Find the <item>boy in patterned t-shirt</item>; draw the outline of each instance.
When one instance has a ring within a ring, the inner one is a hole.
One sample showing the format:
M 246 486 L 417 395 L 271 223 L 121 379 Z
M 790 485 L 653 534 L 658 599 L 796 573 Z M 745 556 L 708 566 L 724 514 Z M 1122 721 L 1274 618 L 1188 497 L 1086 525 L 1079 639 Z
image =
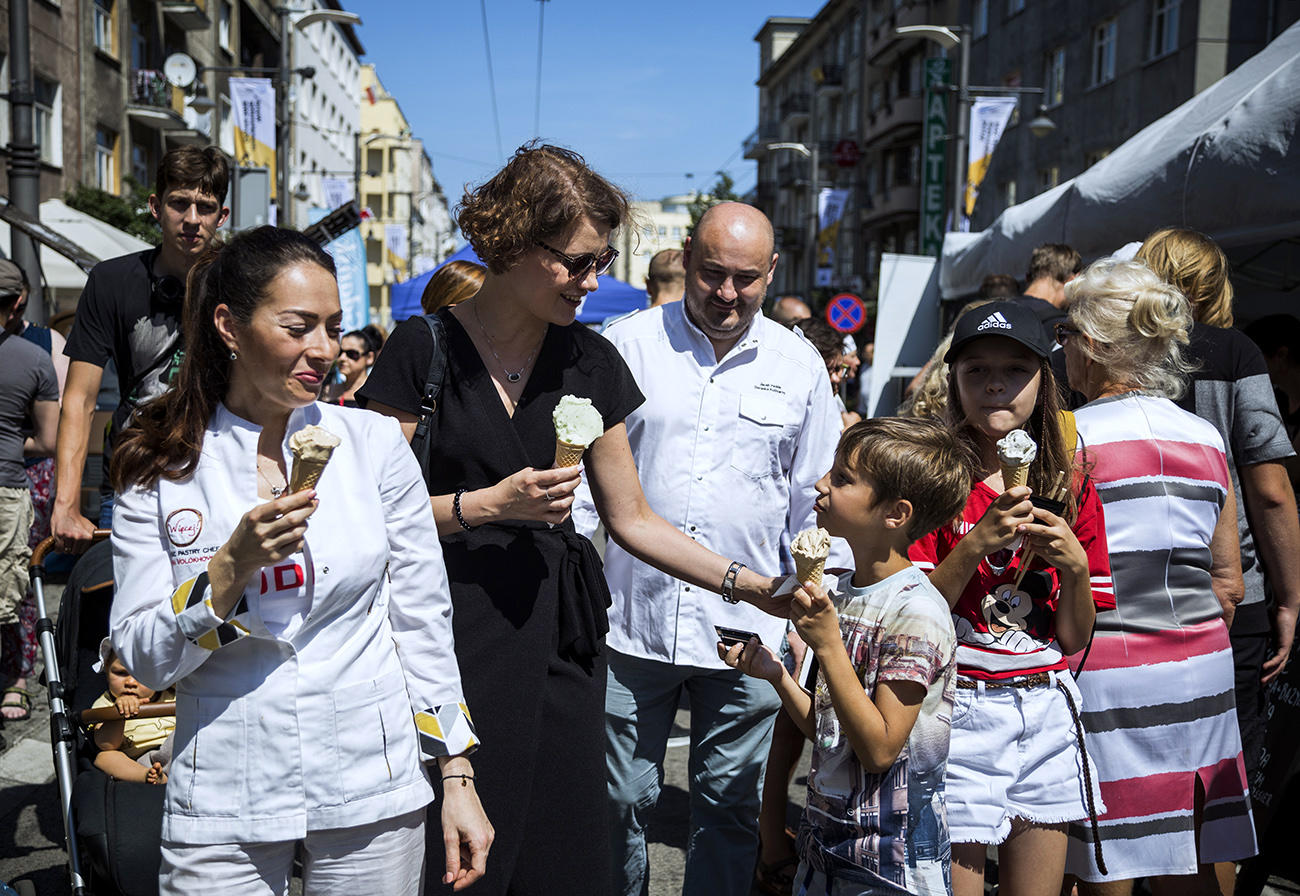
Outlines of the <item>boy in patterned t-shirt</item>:
M 907 558 L 908 545 L 959 515 L 969 492 L 972 462 L 966 449 L 944 428 L 928 421 L 896 419 L 865 420 L 843 433 L 832 470 L 816 484 L 818 524 L 850 544 L 856 569 L 839 576 L 829 593 L 815 584 L 794 588 L 790 618 L 820 665 L 812 695 L 799 686 L 773 652 L 757 640 L 718 651 L 729 665 L 772 683 L 799 727 L 814 741 L 807 804 L 799 831 L 796 890 L 807 895 L 946 894 L 951 890 L 950 850 L 943 796 L 954 689 L 955 635 L 947 602 Z

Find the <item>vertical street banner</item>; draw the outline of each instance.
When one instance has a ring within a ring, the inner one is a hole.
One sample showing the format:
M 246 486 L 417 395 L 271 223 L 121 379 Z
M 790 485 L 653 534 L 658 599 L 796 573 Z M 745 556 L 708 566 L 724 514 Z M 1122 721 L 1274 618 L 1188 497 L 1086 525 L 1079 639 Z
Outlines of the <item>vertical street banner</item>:
M 322 188 L 324 195 L 324 207 L 331 210 L 339 208 L 352 199 L 354 191 L 351 178 L 329 177 L 322 177 Z
M 834 265 L 834 255 L 840 221 L 843 216 L 850 192 L 845 189 L 824 188 L 819 192 L 818 203 L 817 266 L 815 284 L 819 287 L 831 287 Z
M 969 220 L 973 212 L 979 189 L 987 173 L 993 152 L 998 144 L 1017 105 L 1019 99 L 1014 96 L 976 97 L 971 110 L 970 140 L 962 214 L 962 225 L 959 229 L 965 231 L 969 229 Z
M 346 332 L 362 328 L 370 322 L 370 299 L 366 268 L 366 257 L 364 241 L 360 228 L 353 228 L 323 247 L 335 260 L 341 307 L 343 312 L 342 331 Z M 329 213 L 327 209 L 311 208 L 309 212 L 309 221 L 314 224 Z
M 921 255 L 936 257 L 940 255 L 943 243 L 946 184 L 946 158 L 949 129 L 948 86 L 951 80 L 951 61 L 943 58 L 926 58 L 924 62 L 924 108 L 921 192 Z
M 407 232 L 405 226 L 398 224 L 386 224 L 384 228 L 385 247 L 397 259 L 405 260 L 408 256 Z
M 271 79 L 231 77 L 229 81 L 233 111 L 235 154 L 237 165 L 246 168 L 266 168 L 270 172 L 270 184 L 276 184 L 276 104 L 274 87 Z

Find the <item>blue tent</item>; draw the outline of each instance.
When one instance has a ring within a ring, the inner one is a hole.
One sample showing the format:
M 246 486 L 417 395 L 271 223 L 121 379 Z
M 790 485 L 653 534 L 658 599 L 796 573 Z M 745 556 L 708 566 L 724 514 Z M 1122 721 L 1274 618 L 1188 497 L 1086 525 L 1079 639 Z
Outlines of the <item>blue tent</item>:
M 606 273 L 599 278 L 599 290 L 589 293 L 577 316 L 578 321 L 587 324 L 599 323 L 607 318 L 646 307 L 648 300 L 645 290 L 633 286 Z M 437 268 L 419 276 L 393 286 L 391 292 L 391 311 L 394 322 L 422 313 L 420 300 L 426 286 Z M 464 260 L 481 263 L 469 243 L 446 259 L 438 267 L 454 260 Z

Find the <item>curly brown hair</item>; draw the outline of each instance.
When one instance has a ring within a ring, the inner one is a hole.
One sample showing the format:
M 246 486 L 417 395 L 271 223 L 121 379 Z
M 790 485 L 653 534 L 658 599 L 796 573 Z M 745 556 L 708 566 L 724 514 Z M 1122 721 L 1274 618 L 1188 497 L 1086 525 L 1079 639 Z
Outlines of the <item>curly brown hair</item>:
M 568 149 L 533 141 L 519 148 L 511 160 L 487 182 L 466 192 L 456 210 L 458 224 L 479 257 L 493 274 L 503 274 L 540 241 L 555 242 L 586 216 L 617 230 L 630 217 L 630 195 L 591 169 L 580 155 Z

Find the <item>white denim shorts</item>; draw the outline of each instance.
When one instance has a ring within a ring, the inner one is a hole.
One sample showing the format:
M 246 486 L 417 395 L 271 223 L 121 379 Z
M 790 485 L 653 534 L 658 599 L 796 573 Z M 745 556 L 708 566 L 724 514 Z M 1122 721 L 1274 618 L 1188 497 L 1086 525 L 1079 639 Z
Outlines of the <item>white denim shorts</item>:
M 1088 819 L 1083 769 L 1074 720 L 1065 696 L 1056 683 L 1068 689 L 1081 713 L 1081 696 L 1069 673 L 1051 674 L 1054 683 L 1030 688 L 957 688 L 946 783 L 948 818 L 952 843 L 1000 844 L 1008 837 L 1014 817 L 1044 825 Z M 1096 813 L 1104 813 L 1094 770 L 1090 768 Z

